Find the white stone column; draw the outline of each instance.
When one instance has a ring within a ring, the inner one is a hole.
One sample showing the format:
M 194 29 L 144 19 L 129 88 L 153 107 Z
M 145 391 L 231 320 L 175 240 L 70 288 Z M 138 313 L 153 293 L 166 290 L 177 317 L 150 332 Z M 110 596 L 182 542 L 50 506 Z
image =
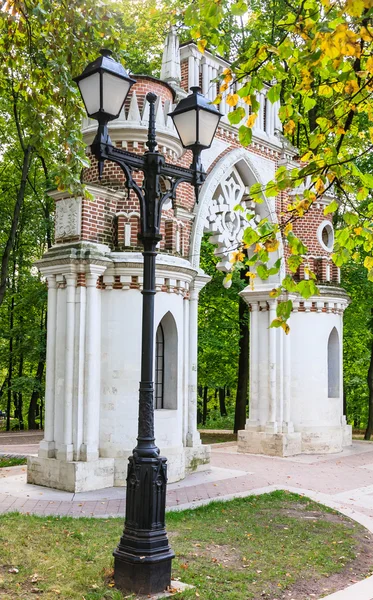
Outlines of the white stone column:
M 187 446 L 192 447 L 201 444 L 199 432 L 197 430 L 197 371 L 198 349 L 198 306 L 199 292 L 210 279 L 207 275 L 204 275 L 196 277 L 190 288 L 189 315 L 189 382 L 188 405 L 188 429 L 186 439 Z
M 283 393 L 283 418 L 282 429 L 283 433 L 291 433 L 295 430 L 291 418 L 291 333 L 287 335 L 284 335 L 283 346 L 283 380 L 284 384 Z M 288 323 L 290 326 L 290 318 Z
M 277 301 L 273 300 L 269 301 L 268 322 L 269 350 L 268 357 L 269 375 L 268 379 L 269 389 L 269 404 L 268 421 L 266 427 L 266 432 L 275 433 L 277 432 L 276 409 L 277 408 L 276 403 L 277 402 L 276 387 L 276 329 L 269 327 L 270 323 L 276 318 L 276 313 Z
M 81 459 L 85 461 L 97 460 L 99 456 L 99 430 L 100 408 L 101 366 L 101 291 L 97 287 L 97 278 L 106 269 L 90 265 L 89 270 L 86 274 L 86 321 L 85 354 L 84 399 L 83 405 L 84 409 L 83 430 L 83 443 L 81 449 Z
M 86 289 L 85 285 L 80 285 L 76 290 L 76 306 L 75 323 L 76 334 L 75 338 L 74 381 L 73 406 L 73 434 L 74 460 L 80 460 L 80 453 L 83 437 L 83 419 L 84 415 L 83 411 L 84 395 L 84 373 L 85 351 L 85 337 L 86 315 Z
M 246 423 L 245 429 L 251 429 L 259 430 L 260 426 L 259 413 L 259 336 L 259 304 L 257 300 L 250 303 L 251 308 L 250 315 L 250 403 L 249 418 Z
M 66 328 L 65 351 L 65 366 L 64 389 L 63 431 L 63 445 L 58 449 L 57 458 L 69 461 L 73 461 L 73 426 L 72 422 L 73 406 L 73 390 L 74 368 L 74 350 L 75 328 L 75 305 L 76 283 L 76 273 L 65 273 L 66 289 Z
M 208 69 L 208 65 L 205 57 L 202 62 L 202 91 L 203 95 L 208 96 L 209 86 Z
M 183 396 L 184 400 L 183 409 L 183 445 L 187 446 L 188 421 L 189 417 L 188 411 L 189 369 L 190 360 L 189 362 L 189 316 L 190 302 L 186 296 L 183 301 L 184 332 L 183 333 L 184 337 L 183 352 L 184 353 L 183 360 Z
M 53 458 L 55 455 L 54 426 L 55 412 L 55 359 L 56 337 L 56 320 L 57 296 L 56 277 L 54 273 L 47 276 L 48 288 L 47 323 L 46 369 L 45 406 L 44 437 L 40 444 L 38 455 L 42 458 Z
M 189 56 L 188 61 L 188 93 L 190 89 L 190 88 L 196 85 L 195 80 L 195 60 L 194 56 Z
M 269 136 L 273 136 L 274 134 L 274 105 L 268 99 L 267 105 L 267 109 L 266 114 L 267 112 L 266 119 L 266 131 Z

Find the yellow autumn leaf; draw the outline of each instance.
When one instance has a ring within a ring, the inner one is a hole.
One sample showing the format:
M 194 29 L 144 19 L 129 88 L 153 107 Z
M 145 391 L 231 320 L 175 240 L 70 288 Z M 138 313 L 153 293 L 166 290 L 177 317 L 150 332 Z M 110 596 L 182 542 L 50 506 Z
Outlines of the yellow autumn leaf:
M 285 322 L 284 321 L 281 325 L 281 326 L 287 336 L 290 331 L 290 326 Z
M 249 273 L 246 273 L 246 276 L 250 278 L 250 284 L 251 290 L 254 290 L 254 280 L 256 277 L 256 273 L 251 272 L 247 272 Z
M 354 230 L 355 234 L 359 236 L 360 235 L 362 231 L 362 227 L 356 227 L 358 228 L 354 228 Z
M 220 92 L 224 92 L 228 89 L 229 85 L 228 83 L 223 83 L 220 87 Z
M 293 229 L 293 224 L 291 223 L 289 223 L 285 226 L 284 231 L 284 235 L 287 236 Z
M 221 103 L 222 99 L 222 94 L 219 93 L 216 97 L 212 102 L 212 104 L 217 105 Z
M 278 289 L 275 288 L 273 289 L 269 292 L 269 296 L 272 298 L 276 298 L 278 294 Z
M 313 153 L 312 151 L 308 151 L 302 156 L 300 160 L 303 162 L 307 162 L 313 157 Z
M 254 252 L 257 253 L 261 251 L 262 249 L 262 245 L 259 243 L 258 242 L 255 246 Z
M 275 239 L 271 240 L 269 240 L 264 243 L 267 252 L 274 252 L 278 249 L 279 245 L 279 240 Z
M 323 84 L 319 86 L 319 95 L 321 96 L 330 97 L 333 93 L 333 89 L 329 86 L 325 84 Z
M 324 192 L 325 188 L 325 186 L 323 181 L 320 177 L 316 182 L 315 186 L 316 192 L 317 190 L 318 194 L 322 194 Z
M 205 39 L 200 39 L 199 41 L 198 39 L 197 46 L 198 50 L 203 54 L 207 45 L 207 40 Z
M 284 126 L 284 131 L 285 133 L 290 134 L 294 133 L 296 125 L 294 121 L 293 120 L 289 120 Z
M 238 94 L 228 94 L 226 100 L 227 104 L 232 107 L 236 106 L 239 100 L 239 98 Z
M 257 114 L 255 112 L 248 117 L 246 125 L 248 126 L 246 127 L 253 127 L 254 124 L 257 118 Z
M 347 0 L 346 7 L 346 11 L 350 16 L 355 17 L 359 17 L 361 16 L 363 12 L 365 7 L 364 4 L 364 0 Z
M 243 252 L 239 251 L 233 251 L 231 255 L 230 262 L 233 263 L 239 262 L 244 260 L 245 259 L 245 255 Z
M 373 267 L 373 257 L 367 256 L 366 257 L 364 261 L 364 267 L 365 267 L 369 270 L 371 270 Z
M 367 70 L 371 73 L 373 73 L 373 56 L 371 56 L 367 59 L 366 66 L 366 70 Z
M 356 80 L 351 80 L 347 81 L 345 86 L 344 89 L 346 93 L 351 95 L 357 93 L 359 89 L 359 86 Z

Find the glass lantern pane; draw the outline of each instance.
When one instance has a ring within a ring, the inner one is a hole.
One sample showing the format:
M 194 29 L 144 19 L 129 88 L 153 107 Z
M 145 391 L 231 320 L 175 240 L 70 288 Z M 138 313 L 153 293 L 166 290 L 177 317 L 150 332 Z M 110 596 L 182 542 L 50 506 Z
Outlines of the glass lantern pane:
M 128 81 L 114 75 L 104 72 L 103 75 L 103 111 L 108 114 L 114 116 L 118 116 L 128 93 L 131 84 Z
M 98 112 L 100 108 L 100 92 L 99 85 L 100 81 L 99 77 L 99 73 L 95 73 L 83 79 L 78 83 L 83 100 L 85 104 L 86 109 L 88 116 L 92 115 Z
M 220 116 L 204 110 L 199 110 L 199 143 L 203 146 L 209 147 L 211 145 L 219 120 Z
M 184 147 L 190 146 L 196 143 L 197 132 L 196 131 L 196 110 L 190 110 L 190 111 L 183 113 L 175 115 L 173 120 L 181 141 Z

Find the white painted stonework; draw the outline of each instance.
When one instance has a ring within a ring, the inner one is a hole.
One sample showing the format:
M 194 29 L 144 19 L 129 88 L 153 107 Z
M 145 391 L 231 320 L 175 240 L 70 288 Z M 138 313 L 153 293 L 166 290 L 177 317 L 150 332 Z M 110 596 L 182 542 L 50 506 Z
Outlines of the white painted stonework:
M 37 265 L 48 282 L 48 312 L 44 441 L 40 443 L 39 456 L 29 460 L 28 482 L 75 492 L 125 485 L 128 458 L 136 444 L 141 347 L 142 279 L 143 258 L 136 245 L 131 247 L 131 218 L 139 216 L 136 207 L 126 205 L 128 194 L 93 183 L 88 188 L 94 199 L 71 198 L 56 192 L 56 243 Z M 276 135 L 279 125 L 276 106 L 266 102 L 265 89 L 261 95 L 260 125 L 254 132 L 254 142 L 249 150 L 228 144 L 237 138 L 234 128 L 222 121 L 219 137 L 207 154 L 206 167 L 211 166 L 194 210 L 180 201 L 172 211 L 171 205 L 166 207 L 169 223 L 177 225 L 172 248 L 158 254 L 156 261 L 155 334 L 160 325 L 163 338 L 163 407 L 155 409 L 155 437 L 162 454 L 168 458 L 168 481 L 177 481 L 193 470 L 208 468 L 210 448 L 201 444 L 197 423 L 198 297 L 210 278 L 200 270 L 200 248 L 204 233 L 210 232 L 220 258 L 219 269 L 227 271 L 231 268 L 230 257 L 241 241 L 247 212 L 255 214 L 253 225 L 264 218 L 277 223 L 276 200 L 263 197 L 263 203 L 252 203 L 248 191 L 255 182 L 265 186 L 273 177 L 277 162 L 290 162 L 296 153 Z M 286 456 L 302 453 L 338 452 L 351 443 L 351 430 L 343 417 L 342 320 L 349 299 L 339 287 L 320 286 L 320 296 L 305 301 L 294 295 L 289 335 L 268 326 L 276 316 L 277 301 L 269 298 L 269 290 L 278 285 L 285 273 L 284 262 L 279 272 L 264 282 L 257 277 L 254 289 L 246 288 L 241 294 L 250 307 L 250 408 L 245 430 L 238 435 L 238 451 Z M 129 106 L 111 126 L 112 139 L 126 148 L 129 140 L 135 148 L 146 139 L 147 107 L 140 109 L 134 90 Z M 212 99 L 213 89 L 205 85 L 226 67 L 223 60 L 201 55 L 192 44 L 181 48 L 180 52 L 189 65 L 189 83 L 201 80 L 206 92 Z M 157 105 L 157 130 L 161 151 L 174 160 L 181 156 L 182 149 L 167 113 L 172 107 L 160 100 Z M 179 73 L 176 41 L 169 40 L 165 54 L 164 71 L 177 90 Z M 115 230 L 119 218 L 123 219 L 124 251 L 112 240 L 97 242 Z M 85 140 L 92 139 L 96 126 L 87 120 L 84 124 Z M 80 225 L 97 199 L 101 200 L 94 217 Z M 279 249 L 271 254 L 270 265 L 285 254 L 280 238 Z M 89 222 L 96 222 L 101 210 L 100 239 L 97 228 L 89 232 Z M 188 239 L 180 234 L 191 227 Z M 326 281 L 332 281 L 330 264 Z M 315 241 L 321 235 L 315 227 Z M 112 207 L 115 203 L 120 206 L 116 213 Z
M 81 220 L 81 198 L 65 198 L 58 201 L 56 205 L 55 222 L 55 235 L 56 239 L 75 237 L 80 234 Z

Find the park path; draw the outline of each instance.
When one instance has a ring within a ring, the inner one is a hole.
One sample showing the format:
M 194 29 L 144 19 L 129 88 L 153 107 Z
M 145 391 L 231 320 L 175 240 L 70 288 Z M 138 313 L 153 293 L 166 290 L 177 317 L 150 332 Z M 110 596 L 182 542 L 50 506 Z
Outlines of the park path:
M 365 442 L 356 442 L 342 453 L 331 455 L 301 455 L 289 458 L 281 458 L 237 453 L 237 446 L 233 443 L 215 444 L 212 449 L 211 468 L 205 471 L 192 474 L 182 481 L 168 485 L 167 500 L 167 510 L 176 510 L 198 506 L 212 501 L 267 492 L 277 489 L 284 489 L 306 495 L 346 514 L 373 531 L 373 444 Z M 26 484 L 26 466 L 0 470 L 0 513 L 17 511 L 29 514 L 97 517 L 124 516 L 125 504 L 125 488 L 113 488 L 76 494 Z M 331 596 L 328 600 L 373 600 L 373 577 Z M 13 444 L 14 454 L 18 447 Z M 4 448 L 0 443 L 0 454 Z

